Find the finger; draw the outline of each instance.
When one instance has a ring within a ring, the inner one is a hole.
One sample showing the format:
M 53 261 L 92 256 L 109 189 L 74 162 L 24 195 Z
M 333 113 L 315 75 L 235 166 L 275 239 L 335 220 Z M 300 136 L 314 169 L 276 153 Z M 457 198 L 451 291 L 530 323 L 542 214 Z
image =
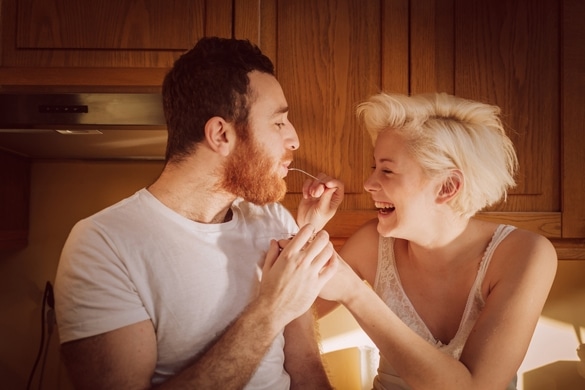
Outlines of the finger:
M 304 181 L 302 191 L 304 200 L 305 199 L 307 199 L 311 197 L 310 190 L 311 186 L 314 181 L 313 179 L 308 179 Z
M 322 183 L 318 182 L 312 184 L 309 191 L 311 197 L 316 198 L 320 198 L 324 192 L 326 188 L 326 186 Z
M 332 199 L 337 189 L 335 188 L 327 188 L 329 189 L 325 189 L 322 195 L 319 200 L 319 204 L 327 206 L 327 208 L 331 208 L 332 204 Z M 335 208 L 337 206 L 333 205 L 334 209 Z
M 313 196 L 318 198 L 322 194 L 316 195 L 314 193 L 320 192 L 322 193 L 327 191 L 329 189 L 333 189 L 336 196 L 340 197 L 339 204 L 343 198 L 344 192 L 344 186 L 342 181 L 333 178 L 324 174 L 319 174 L 319 188 L 314 185 L 310 188 L 314 191 Z
M 298 252 L 302 250 L 309 241 L 314 237 L 315 229 L 313 225 L 309 223 L 300 228 L 300 229 L 296 234 L 290 241 L 286 247 L 283 251 L 292 252 Z
M 323 260 L 322 256 L 326 256 L 325 262 L 330 255 L 331 257 L 331 253 L 323 255 L 320 254 L 325 251 L 331 251 L 333 250 L 329 240 L 329 235 L 326 231 L 322 230 L 316 234 L 312 241 L 309 242 L 302 250 L 302 256 L 297 258 L 297 265 L 304 267 L 309 267 L 316 262 L 322 262 Z M 318 256 L 320 260 L 316 260 Z M 330 248 L 326 247 L 330 246 Z
M 279 255 L 280 251 L 278 242 L 276 240 L 272 240 L 271 239 L 269 248 L 265 257 L 263 268 L 263 273 L 267 272 L 271 269 Z
M 330 257 L 328 262 L 322 267 L 319 276 L 319 280 L 324 284 L 330 279 L 334 276 L 340 266 L 340 261 L 338 256 L 336 252 Z
M 281 239 L 277 241 L 279 248 L 280 252 L 281 251 L 287 247 L 289 245 L 292 238 L 291 236 L 291 238 L 283 239 Z
M 325 267 L 334 255 L 335 253 L 333 246 L 329 240 L 321 251 L 316 255 L 312 261 L 311 266 L 320 272 L 323 267 Z

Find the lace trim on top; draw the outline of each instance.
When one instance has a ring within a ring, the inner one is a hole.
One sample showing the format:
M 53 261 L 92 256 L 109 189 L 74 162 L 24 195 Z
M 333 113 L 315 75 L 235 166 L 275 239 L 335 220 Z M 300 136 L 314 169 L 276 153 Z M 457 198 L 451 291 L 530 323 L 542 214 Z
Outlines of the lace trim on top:
M 378 263 L 376 278 L 374 285 L 374 290 L 397 316 L 407 325 L 424 339 L 445 353 L 459 359 L 467 339 L 479 315 L 485 304 L 481 291 L 482 284 L 493 253 L 499 244 L 516 227 L 508 225 L 499 225 L 485 251 L 479 266 L 478 273 L 470 291 L 457 333 L 448 344 L 444 344 L 435 338 L 422 320 L 404 291 L 395 265 L 394 248 L 394 238 L 380 237 Z

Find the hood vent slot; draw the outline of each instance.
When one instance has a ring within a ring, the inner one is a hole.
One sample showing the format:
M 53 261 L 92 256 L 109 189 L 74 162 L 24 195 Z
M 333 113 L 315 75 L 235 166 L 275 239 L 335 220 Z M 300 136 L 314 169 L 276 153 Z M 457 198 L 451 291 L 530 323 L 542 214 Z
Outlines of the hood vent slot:
M 0 128 L 4 129 L 49 128 L 53 128 L 65 126 L 90 126 L 99 129 L 100 126 L 114 126 L 119 128 L 124 126 L 164 129 L 166 124 L 162 107 L 162 98 L 160 94 L 141 93 L 137 94 L 125 93 L 86 93 L 68 94 L 0 94 Z

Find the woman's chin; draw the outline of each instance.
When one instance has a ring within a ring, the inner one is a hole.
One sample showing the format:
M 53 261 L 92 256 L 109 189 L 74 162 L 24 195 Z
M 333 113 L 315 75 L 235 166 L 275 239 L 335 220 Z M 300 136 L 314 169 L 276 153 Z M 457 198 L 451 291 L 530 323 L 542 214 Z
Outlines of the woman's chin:
M 394 226 L 390 226 L 389 221 L 382 219 L 378 218 L 378 221 L 377 230 L 380 235 L 384 237 L 391 237 L 394 230 Z

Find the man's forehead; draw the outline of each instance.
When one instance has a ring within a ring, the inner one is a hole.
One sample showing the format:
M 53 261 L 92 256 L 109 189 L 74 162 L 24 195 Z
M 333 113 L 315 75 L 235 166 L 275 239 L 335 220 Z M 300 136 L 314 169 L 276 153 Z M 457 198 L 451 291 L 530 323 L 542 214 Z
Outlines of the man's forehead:
M 268 74 L 255 71 L 250 73 L 250 88 L 252 93 L 251 106 L 251 111 L 261 110 L 264 115 L 280 115 L 288 112 L 289 107 L 281 87 L 275 77 L 269 74 Z

